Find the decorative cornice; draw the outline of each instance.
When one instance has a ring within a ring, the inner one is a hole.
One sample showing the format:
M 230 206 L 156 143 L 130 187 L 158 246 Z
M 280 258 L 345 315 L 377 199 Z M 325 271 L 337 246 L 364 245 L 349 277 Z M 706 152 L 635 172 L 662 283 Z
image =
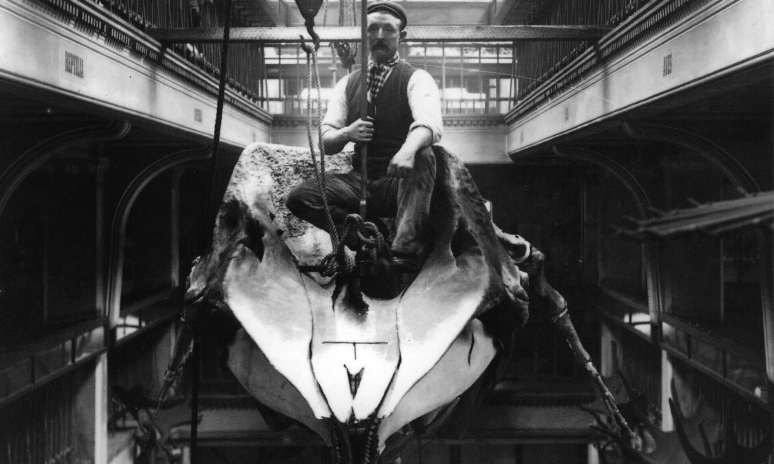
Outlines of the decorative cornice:
M 505 121 L 503 114 L 487 114 L 485 115 L 444 115 L 443 118 L 444 127 L 486 127 L 505 126 Z
M 277 114 L 273 115 L 272 124 L 272 128 L 292 128 L 304 126 L 305 127 L 307 123 L 307 117 L 300 115 Z
M 443 115 L 443 121 L 444 127 L 488 127 L 505 126 L 505 121 L 503 115 L 499 114 L 489 114 L 487 115 Z M 278 114 L 273 116 L 272 125 L 273 128 L 288 128 L 305 127 L 307 123 L 307 116 L 297 115 Z

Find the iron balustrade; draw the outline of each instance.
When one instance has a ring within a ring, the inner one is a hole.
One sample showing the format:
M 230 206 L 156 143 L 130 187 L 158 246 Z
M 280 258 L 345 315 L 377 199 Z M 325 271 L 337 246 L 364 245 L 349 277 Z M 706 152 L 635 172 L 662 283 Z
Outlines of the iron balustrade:
M 10 405 L 0 408 L 0 464 L 25 464 L 42 463 L 59 464 L 81 462 L 78 458 L 79 451 L 78 420 L 77 404 L 78 400 L 78 377 L 84 374 L 77 372 L 72 373 L 55 381 Z
M 401 46 L 400 53 L 407 62 L 425 70 L 435 79 L 441 92 L 443 114 L 503 114 L 511 109 L 515 92 L 513 73 L 513 45 L 509 43 L 466 43 L 462 44 L 444 43 L 406 43 Z M 265 58 L 265 74 L 258 99 L 260 106 L 273 114 L 303 115 L 306 111 L 306 101 L 308 92 L 306 80 L 306 56 L 297 43 L 261 47 Z M 339 66 L 331 53 L 330 48 L 324 45 L 320 49 L 318 58 L 322 85 L 320 92 L 323 112 L 327 109 L 327 100 L 336 82 L 346 74 L 346 70 Z M 316 90 L 312 88 L 312 111 L 316 112 Z
M 579 25 L 590 24 L 616 26 L 651 0 L 561 0 L 557 2 L 549 2 L 546 8 L 536 14 L 529 23 L 549 25 Z M 518 49 L 517 58 L 520 65 L 518 78 L 522 83 L 522 91 L 519 95 L 519 99 L 523 98 L 540 84 L 546 81 L 589 46 L 590 42 L 582 41 L 541 41 L 526 43 Z

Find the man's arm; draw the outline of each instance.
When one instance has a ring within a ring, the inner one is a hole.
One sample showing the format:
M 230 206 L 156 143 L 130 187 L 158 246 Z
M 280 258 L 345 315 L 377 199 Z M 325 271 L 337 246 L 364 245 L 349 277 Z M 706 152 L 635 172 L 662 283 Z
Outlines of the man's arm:
M 433 133 L 427 127 L 419 126 L 410 132 L 406 140 L 398 152 L 393 157 L 388 167 L 387 175 L 401 178 L 405 178 L 409 177 L 413 168 L 415 155 L 419 150 L 433 144 Z
M 350 125 L 346 126 L 347 116 L 346 88 L 349 75 L 345 77 L 338 82 L 334 88 L 328 103 L 328 108 L 321 126 L 322 138 L 322 142 L 326 152 L 331 154 L 341 152 L 348 142 L 370 142 L 373 136 L 373 126 L 372 122 L 359 119 Z
M 322 134 L 322 139 L 326 153 L 340 153 L 348 142 L 371 142 L 373 135 L 373 123 L 370 121 L 365 121 L 359 119 L 350 125 L 339 129 L 332 127 Z
M 418 151 L 439 141 L 441 137 L 443 126 L 441 116 L 440 94 L 437 85 L 430 74 L 422 70 L 416 70 L 408 82 L 408 99 L 414 121 L 411 125 L 409 135 L 399 151 L 393 157 L 388 168 L 388 175 L 399 177 L 408 177 L 414 165 L 414 156 Z

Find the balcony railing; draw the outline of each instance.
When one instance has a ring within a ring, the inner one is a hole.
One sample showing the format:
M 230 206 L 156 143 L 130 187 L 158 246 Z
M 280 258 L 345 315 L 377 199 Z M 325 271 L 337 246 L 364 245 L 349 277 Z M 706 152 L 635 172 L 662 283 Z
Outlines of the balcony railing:
M 74 372 L 69 375 L 56 381 L 10 405 L 0 408 L 0 464 L 22 464 L 45 463 L 55 464 L 81 462 L 81 454 L 87 454 L 88 450 L 79 449 L 82 436 L 78 436 L 78 379 L 82 374 Z
M 503 114 L 510 110 L 518 90 L 515 85 L 514 47 L 512 43 L 448 43 L 438 44 L 422 42 L 402 45 L 401 54 L 408 62 L 425 69 L 435 78 L 442 92 L 442 106 L 446 114 Z M 190 0 L 37 0 L 99 32 L 109 40 L 130 48 L 153 61 L 164 61 L 162 56 L 99 18 L 108 17 L 140 33 L 150 28 L 175 28 L 222 27 L 225 16 L 218 3 L 205 3 L 195 8 Z M 249 102 L 274 114 L 300 115 L 306 113 L 306 57 L 297 44 L 283 44 L 231 43 L 227 85 Z M 170 50 L 213 78 L 220 77 L 221 44 L 180 44 L 171 45 Z M 323 100 L 336 81 L 347 73 L 334 57 L 329 44 L 323 42 L 319 55 Z M 237 6 L 232 16 L 232 27 L 261 25 L 255 13 L 260 6 Z M 288 6 L 279 1 L 273 15 L 281 16 Z M 197 79 L 178 69 L 187 78 Z

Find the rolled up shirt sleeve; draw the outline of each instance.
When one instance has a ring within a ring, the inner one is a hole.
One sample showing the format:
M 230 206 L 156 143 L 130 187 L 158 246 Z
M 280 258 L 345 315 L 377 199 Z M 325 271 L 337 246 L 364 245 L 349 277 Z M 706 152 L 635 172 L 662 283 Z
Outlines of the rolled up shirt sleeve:
M 327 110 L 322 122 L 321 131 L 323 134 L 328 131 L 334 129 L 340 129 L 346 126 L 347 116 L 346 87 L 347 87 L 348 75 L 338 81 L 332 92 L 328 102 Z
M 433 144 L 438 143 L 442 136 L 443 129 L 440 94 L 437 84 L 431 75 L 423 70 L 419 69 L 414 72 L 409 80 L 407 92 L 409 103 L 414 121 L 410 127 L 410 131 L 418 127 L 424 127 L 430 130 L 433 136 Z

